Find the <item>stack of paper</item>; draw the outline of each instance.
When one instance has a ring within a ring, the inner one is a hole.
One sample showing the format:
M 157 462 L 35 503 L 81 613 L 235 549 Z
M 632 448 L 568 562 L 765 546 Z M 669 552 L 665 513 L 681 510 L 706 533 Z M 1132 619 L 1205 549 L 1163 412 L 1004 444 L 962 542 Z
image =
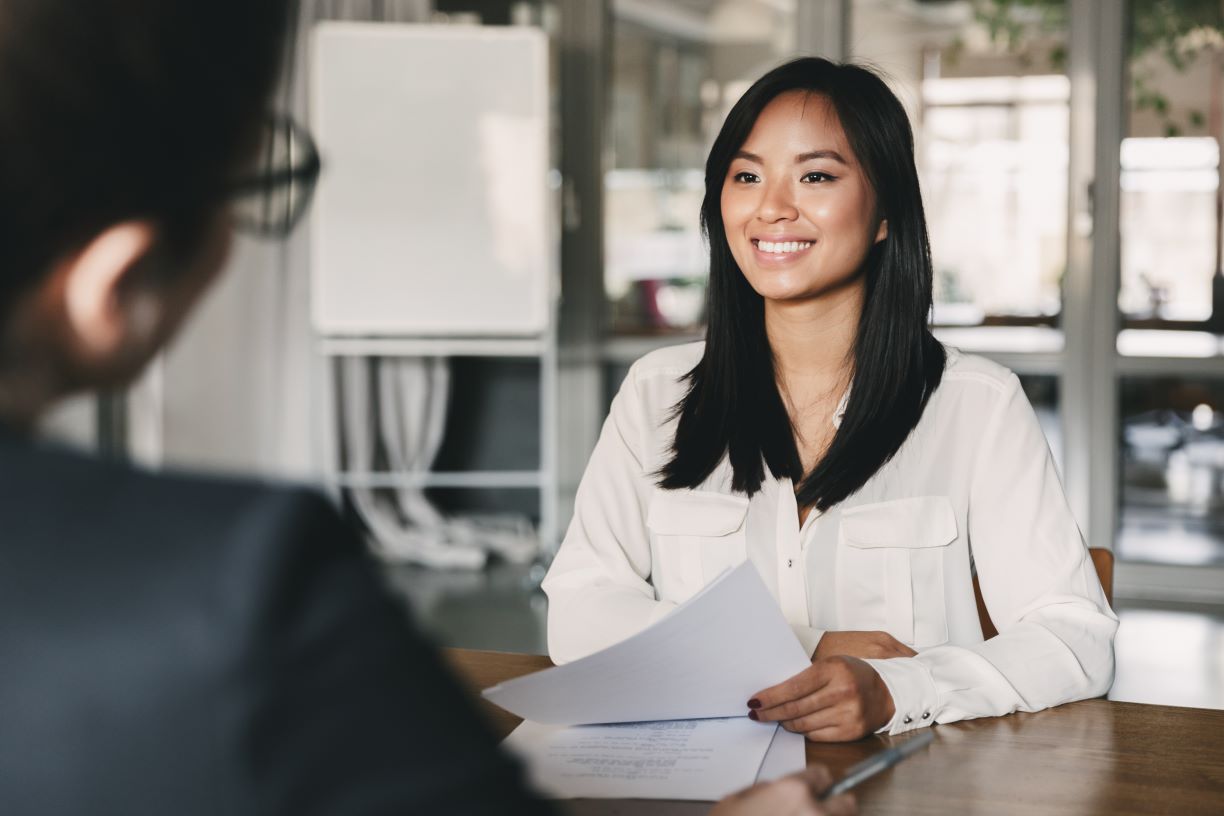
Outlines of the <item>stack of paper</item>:
M 629 639 L 581 660 L 502 683 L 483 692 L 486 699 L 527 720 L 507 738 L 505 745 L 524 759 L 535 786 L 556 797 L 599 797 L 715 800 L 755 782 L 802 769 L 804 762 L 803 737 L 747 719 L 746 702 L 752 694 L 796 674 L 810 663 L 753 566 L 746 562 L 722 576 L 659 622 Z

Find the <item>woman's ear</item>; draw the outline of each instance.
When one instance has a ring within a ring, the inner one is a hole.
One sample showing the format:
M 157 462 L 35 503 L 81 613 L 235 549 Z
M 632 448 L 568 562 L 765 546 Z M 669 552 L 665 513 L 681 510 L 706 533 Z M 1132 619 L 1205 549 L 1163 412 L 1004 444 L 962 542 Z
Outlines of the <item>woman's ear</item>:
M 874 242 L 878 244 L 880 242 L 884 240 L 888 237 L 888 223 L 887 219 L 881 219 Z
M 85 363 L 108 368 L 150 343 L 156 334 L 160 318 L 160 305 L 155 295 L 137 282 L 141 268 L 149 264 L 156 245 L 156 230 L 148 221 L 130 221 L 114 225 L 97 235 L 83 248 L 61 262 L 57 272 L 62 284 L 64 320 L 73 337 L 73 345 Z

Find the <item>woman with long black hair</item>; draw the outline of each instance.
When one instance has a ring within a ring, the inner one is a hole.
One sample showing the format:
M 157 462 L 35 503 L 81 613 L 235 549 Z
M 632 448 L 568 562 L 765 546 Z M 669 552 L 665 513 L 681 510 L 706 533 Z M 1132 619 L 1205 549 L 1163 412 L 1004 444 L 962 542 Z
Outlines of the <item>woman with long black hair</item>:
M 814 740 L 848 740 L 883 728 L 896 733 L 939 722 L 1037 709 L 1103 693 L 1112 682 L 1114 617 L 1062 491 L 1047 444 L 1015 375 L 992 363 L 942 346 L 929 332 L 933 274 L 910 129 L 904 109 L 879 76 L 865 68 L 808 57 L 783 65 L 756 81 L 732 109 L 709 153 L 701 220 L 711 249 L 707 341 L 662 349 L 635 362 L 623 383 L 578 492 L 574 520 L 543 586 L 549 595 L 549 647 L 554 661 L 569 661 L 627 637 L 668 613 L 727 568 L 748 559 L 757 568 L 813 662 L 811 668 L 747 701 L 751 717 L 780 722 Z M 998 636 L 984 642 L 972 586 L 976 573 Z

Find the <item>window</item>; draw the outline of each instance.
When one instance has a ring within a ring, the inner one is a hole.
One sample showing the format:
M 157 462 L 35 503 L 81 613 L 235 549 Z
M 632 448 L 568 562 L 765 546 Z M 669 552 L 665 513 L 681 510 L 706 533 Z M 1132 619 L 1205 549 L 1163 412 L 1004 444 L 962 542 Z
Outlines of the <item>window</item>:
M 1128 70 L 1129 109 L 1126 113 L 1126 137 L 1121 144 L 1121 283 L 1118 300 L 1125 328 L 1143 330 L 1205 330 L 1213 314 L 1213 276 L 1220 267 L 1220 142 L 1224 137 L 1224 113 L 1221 109 L 1224 63 L 1224 11 L 1219 4 L 1187 0 L 1132 4 Z M 1195 338 L 1173 347 L 1177 339 L 1131 332 L 1118 343 L 1122 354 L 1167 354 L 1194 357 Z
M 1224 278 L 1219 277 L 1221 229 L 1220 143 L 1224 136 L 1224 9 L 1218 3 L 1172 0 L 1158 4 L 1132 2 L 1126 79 L 1129 98 L 1123 114 L 1124 134 L 1120 147 L 1120 276 L 1117 300 L 1121 321 L 1117 339 L 1119 443 L 1117 554 L 1125 561 L 1184 566 L 1224 566 L 1224 399 L 1224 368 L 1215 363 L 1224 348 L 1217 333 L 1224 327 Z
M 1063 346 L 1057 329 L 1066 259 L 1069 85 L 1065 72 L 1066 34 L 1065 11 L 1058 2 L 1044 15 L 1021 15 L 1013 39 L 991 26 L 996 20 L 993 3 L 884 3 L 877 0 L 856 0 L 852 7 L 852 56 L 882 68 L 910 110 L 931 240 L 935 279 L 935 325 L 960 328 L 943 333 L 944 339 L 977 351 L 1056 352 Z M 988 332 L 964 327 L 990 327 Z

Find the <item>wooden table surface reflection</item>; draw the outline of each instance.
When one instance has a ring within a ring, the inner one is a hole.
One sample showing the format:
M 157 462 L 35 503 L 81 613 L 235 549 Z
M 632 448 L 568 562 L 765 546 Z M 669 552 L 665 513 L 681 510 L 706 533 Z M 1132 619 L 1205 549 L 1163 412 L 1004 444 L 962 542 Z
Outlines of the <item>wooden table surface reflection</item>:
M 1224 814 L 1224 711 L 1183 708 L 1088 700 L 1033 714 L 1022 714 L 936 726 L 932 747 L 856 789 L 861 814 L 992 814 Z M 474 691 L 552 665 L 542 656 L 450 649 L 444 653 L 465 683 Z M 807 761 L 825 763 L 836 775 L 893 740 L 888 737 L 872 737 L 852 744 L 807 745 Z M 709 809 L 707 804 L 625 802 L 580 808 L 585 813 L 699 813 Z M 505 737 L 520 720 L 482 700 L 480 704 L 498 734 Z

